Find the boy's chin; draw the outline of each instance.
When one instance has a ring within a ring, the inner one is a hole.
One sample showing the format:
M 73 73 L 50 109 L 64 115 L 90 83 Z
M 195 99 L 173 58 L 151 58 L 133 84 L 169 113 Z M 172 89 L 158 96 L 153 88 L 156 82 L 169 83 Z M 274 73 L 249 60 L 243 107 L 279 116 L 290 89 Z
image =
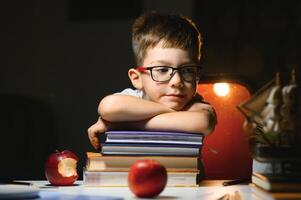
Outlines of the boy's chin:
M 164 104 L 171 109 L 178 111 L 182 110 L 184 107 L 184 105 L 173 102 L 165 102 Z

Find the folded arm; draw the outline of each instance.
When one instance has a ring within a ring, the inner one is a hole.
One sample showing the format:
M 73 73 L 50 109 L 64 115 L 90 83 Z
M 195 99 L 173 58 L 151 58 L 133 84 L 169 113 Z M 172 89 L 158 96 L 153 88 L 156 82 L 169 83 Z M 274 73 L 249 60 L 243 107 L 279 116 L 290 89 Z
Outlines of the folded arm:
M 162 104 L 127 95 L 111 95 L 106 97 L 100 102 L 99 109 L 100 114 L 103 119 L 114 123 L 118 123 L 122 127 L 126 126 L 121 122 L 126 122 L 128 128 L 148 130 L 157 130 L 182 131 L 207 134 L 213 132 L 216 122 L 216 116 L 214 110 L 211 105 L 200 102 L 192 102 L 185 107 L 183 111 L 175 111 Z
M 209 119 L 211 114 L 205 111 L 200 112 L 182 111 L 177 111 L 179 112 L 167 113 L 161 114 L 151 118 L 140 124 L 141 128 L 147 130 L 152 130 L 175 131 L 198 133 L 201 133 L 207 135 L 213 131 L 214 126 L 211 125 Z M 138 123 L 137 121 L 137 127 L 138 125 L 139 121 Z
M 163 113 L 176 112 L 164 105 L 154 102 L 142 99 L 137 97 L 126 95 L 120 95 L 114 94 L 116 95 L 110 95 L 102 99 L 98 107 L 98 111 L 101 117 L 106 120 L 111 122 L 138 121 L 148 119 Z
M 180 131 L 197 133 L 201 133 L 207 135 L 213 131 L 216 124 L 216 115 L 214 110 L 211 105 L 200 102 L 193 102 L 189 104 L 181 111 L 176 112 L 173 110 L 161 104 L 142 99 L 135 97 L 123 95 L 111 95 L 104 98 L 101 102 L 98 109 L 101 116 L 96 123 L 91 126 L 88 130 L 88 135 L 91 143 L 95 149 L 100 149 L 98 136 L 108 130 L 125 129 L 129 130 L 132 129 L 149 130 L 172 131 Z

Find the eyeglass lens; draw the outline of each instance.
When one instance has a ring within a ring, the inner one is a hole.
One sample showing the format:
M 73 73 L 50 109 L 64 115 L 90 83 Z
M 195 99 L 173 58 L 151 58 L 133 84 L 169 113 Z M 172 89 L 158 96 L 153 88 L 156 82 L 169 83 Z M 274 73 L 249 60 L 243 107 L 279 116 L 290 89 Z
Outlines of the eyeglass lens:
M 156 81 L 163 82 L 168 81 L 173 77 L 176 72 L 177 71 L 178 71 L 180 76 L 182 77 L 184 81 L 190 82 L 195 81 L 198 79 L 198 68 L 194 66 L 191 66 L 176 68 L 161 66 L 157 66 L 159 67 L 153 67 L 151 70 L 151 74 L 154 81 Z

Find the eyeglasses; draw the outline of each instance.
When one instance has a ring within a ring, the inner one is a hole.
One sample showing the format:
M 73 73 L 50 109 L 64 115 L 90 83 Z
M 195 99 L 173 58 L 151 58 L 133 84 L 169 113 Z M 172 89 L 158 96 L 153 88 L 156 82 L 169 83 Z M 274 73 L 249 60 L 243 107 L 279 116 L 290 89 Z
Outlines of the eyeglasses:
M 157 82 L 167 82 L 171 80 L 171 79 L 177 71 L 183 80 L 187 82 L 194 82 L 199 80 L 200 78 L 200 73 L 201 67 L 199 66 L 194 65 L 192 66 L 183 66 L 176 68 L 168 66 L 162 66 L 144 67 L 140 66 L 136 68 L 139 72 L 144 72 L 147 70 L 149 70 L 150 71 L 152 80 L 156 81 Z

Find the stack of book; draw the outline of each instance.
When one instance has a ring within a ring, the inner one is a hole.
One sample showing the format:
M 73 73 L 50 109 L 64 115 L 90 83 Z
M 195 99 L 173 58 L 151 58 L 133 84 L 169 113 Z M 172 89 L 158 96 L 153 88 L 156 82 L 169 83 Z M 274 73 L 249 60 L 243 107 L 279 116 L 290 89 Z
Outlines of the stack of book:
M 202 164 L 200 158 L 200 151 L 202 146 L 203 136 L 199 134 L 176 132 L 142 131 L 110 131 L 105 133 L 105 138 L 103 139 L 101 152 L 97 153 L 87 152 L 87 160 L 83 176 L 84 185 L 89 186 L 127 186 L 127 178 L 129 169 L 136 160 L 143 159 L 153 159 L 164 165 L 167 170 L 168 176 L 167 186 L 197 186 L 198 181 L 203 174 L 199 172 L 202 170 Z
M 253 172 L 252 177 L 252 183 L 256 186 L 264 190 L 271 192 L 300 192 L 301 190 L 301 178 L 300 174 L 296 175 L 288 174 L 267 174 L 255 172 Z

